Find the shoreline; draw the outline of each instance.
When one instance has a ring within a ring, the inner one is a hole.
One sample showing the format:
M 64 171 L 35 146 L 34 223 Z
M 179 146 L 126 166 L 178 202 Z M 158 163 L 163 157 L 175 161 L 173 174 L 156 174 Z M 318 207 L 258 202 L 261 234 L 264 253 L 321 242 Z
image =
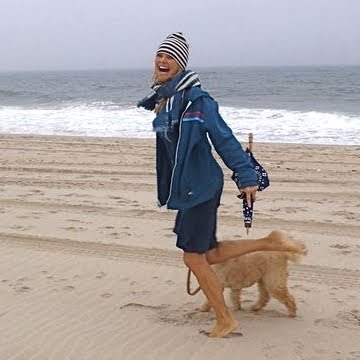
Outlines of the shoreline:
M 103 136 L 72 135 L 68 134 L 64 135 L 42 134 L 34 134 L 12 133 L 0 133 L 0 138 L 22 138 L 27 139 L 36 138 L 63 139 L 72 139 L 79 140 L 81 139 L 109 141 L 146 141 L 155 141 L 155 135 L 152 137 L 119 137 L 111 136 L 107 137 Z M 263 142 L 265 141 L 257 142 L 255 138 L 254 144 L 264 145 L 287 146 L 299 146 L 299 145 L 307 147 L 339 147 L 360 148 L 360 144 L 324 144 L 314 143 L 280 142 Z M 246 145 L 246 141 L 241 140 L 237 134 L 236 136 L 241 143 L 243 147 Z M 245 138 L 246 137 L 243 133 L 242 137 Z

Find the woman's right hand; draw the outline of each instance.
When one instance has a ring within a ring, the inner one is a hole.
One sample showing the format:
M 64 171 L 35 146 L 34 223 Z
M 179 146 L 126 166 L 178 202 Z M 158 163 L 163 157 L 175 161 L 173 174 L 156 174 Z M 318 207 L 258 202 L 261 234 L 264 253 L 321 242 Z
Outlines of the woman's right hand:
M 258 191 L 258 187 L 257 185 L 255 186 L 251 186 L 240 189 L 239 189 L 241 197 L 242 198 L 246 197 L 247 202 L 250 207 L 251 205 L 251 204 L 255 202 L 256 198 L 256 192 Z

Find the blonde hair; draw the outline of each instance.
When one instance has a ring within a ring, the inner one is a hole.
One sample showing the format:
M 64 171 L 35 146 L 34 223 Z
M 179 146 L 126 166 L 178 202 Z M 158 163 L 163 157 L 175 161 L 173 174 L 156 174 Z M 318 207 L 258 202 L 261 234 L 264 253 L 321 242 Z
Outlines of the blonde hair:
M 165 97 L 164 97 L 159 100 L 159 101 L 155 106 L 154 112 L 155 112 L 157 116 L 161 111 L 165 105 L 167 100 Z
M 156 105 L 154 111 L 157 114 L 159 114 L 165 105 L 167 99 L 164 97 L 159 100 L 159 101 Z M 154 69 L 152 79 L 154 84 L 158 84 L 158 80 L 157 75 L 155 67 Z M 174 78 L 175 77 L 181 73 L 183 71 L 179 65 L 178 67 L 178 71 L 174 74 Z M 169 81 L 171 80 L 170 78 Z

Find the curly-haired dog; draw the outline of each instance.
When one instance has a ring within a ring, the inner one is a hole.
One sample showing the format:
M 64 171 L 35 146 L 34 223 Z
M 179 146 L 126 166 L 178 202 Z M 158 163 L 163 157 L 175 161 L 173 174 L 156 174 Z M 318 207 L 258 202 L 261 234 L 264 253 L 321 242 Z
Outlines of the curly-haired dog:
M 251 310 L 258 311 L 264 307 L 272 297 L 284 304 L 288 310 L 288 315 L 292 317 L 296 317 L 296 304 L 294 298 L 289 292 L 287 287 L 288 269 L 288 260 L 295 262 L 299 261 L 300 255 L 288 252 L 272 251 L 259 251 L 237 257 L 229 260 L 223 263 L 217 264 L 212 266 L 214 270 L 223 284 L 224 288 L 231 288 L 231 299 L 235 308 L 241 310 L 240 294 L 242 289 L 249 287 L 258 282 L 259 297 L 256 303 L 252 306 Z M 211 307 L 207 300 L 200 308 L 201 311 L 209 311 Z

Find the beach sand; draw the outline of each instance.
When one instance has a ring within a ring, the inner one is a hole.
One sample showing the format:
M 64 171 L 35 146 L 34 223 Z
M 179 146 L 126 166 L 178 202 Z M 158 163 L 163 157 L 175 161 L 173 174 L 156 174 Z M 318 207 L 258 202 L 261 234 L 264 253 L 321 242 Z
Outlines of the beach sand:
M 211 329 L 214 319 L 214 313 L 199 313 L 194 309 L 204 301 L 202 293 L 192 297 L 186 294 L 186 271 L 181 259 L 181 252 L 175 248 L 175 237 L 172 231 L 175 212 L 157 208 L 153 140 L 7 135 L 0 136 L 0 351 L 0 360 L 131 359 L 197 359 L 360 360 L 360 146 L 322 146 L 271 144 L 257 144 L 255 135 L 254 153 L 270 174 L 271 187 L 258 195 L 250 237 L 260 237 L 275 229 L 284 230 L 307 244 L 309 253 L 300 264 L 290 265 L 289 287 L 298 304 L 298 318 L 287 318 L 285 307 L 274 300 L 256 315 L 248 309 L 258 293 L 255 286 L 243 292 L 244 310 L 234 312 L 243 336 L 223 339 L 210 339 L 198 331 Z M 218 239 L 247 239 L 235 186 L 230 178 L 231 172 L 225 168 L 225 187 L 219 214 Z

